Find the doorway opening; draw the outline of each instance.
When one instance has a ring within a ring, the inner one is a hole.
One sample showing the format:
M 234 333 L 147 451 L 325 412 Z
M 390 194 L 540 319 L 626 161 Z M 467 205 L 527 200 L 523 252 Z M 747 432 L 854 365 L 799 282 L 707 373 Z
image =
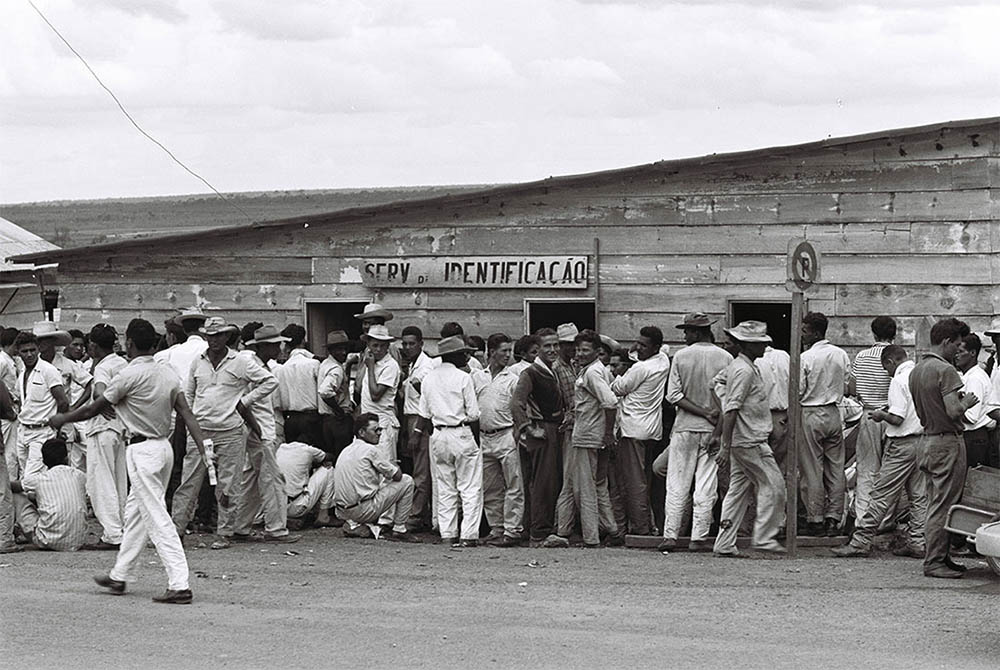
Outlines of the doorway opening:
M 773 347 L 788 352 L 790 348 L 791 336 L 791 302 L 742 302 L 730 301 L 729 306 L 731 324 L 735 325 L 743 321 L 750 320 L 764 321 L 767 325 L 768 333 L 773 340 Z
M 355 341 L 360 339 L 361 333 L 361 323 L 354 315 L 362 312 L 367 301 L 330 301 L 328 302 L 307 302 L 305 306 L 305 318 L 308 346 L 313 353 L 326 356 L 326 336 L 331 331 L 340 329 L 346 332 L 350 340 Z
M 596 303 L 592 298 L 583 299 L 525 299 L 525 319 L 527 332 L 532 333 L 541 328 L 555 328 L 559 325 L 565 323 L 574 323 L 579 330 L 596 329 Z

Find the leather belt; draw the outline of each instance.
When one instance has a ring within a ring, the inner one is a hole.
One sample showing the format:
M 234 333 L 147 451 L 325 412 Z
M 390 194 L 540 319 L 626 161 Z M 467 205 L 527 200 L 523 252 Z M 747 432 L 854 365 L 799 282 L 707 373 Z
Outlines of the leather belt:
M 492 435 L 504 432 L 512 429 L 514 426 L 506 426 L 493 430 L 480 430 L 480 433 L 484 435 Z
M 46 423 L 34 424 L 21 422 L 20 425 L 27 428 L 34 429 L 47 428 L 50 426 Z
M 434 429 L 457 428 L 465 427 L 470 425 L 470 422 L 463 422 L 456 425 L 434 425 Z
M 153 438 L 141 435 L 133 435 L 129 440 L 130 445 L 139 443 Z

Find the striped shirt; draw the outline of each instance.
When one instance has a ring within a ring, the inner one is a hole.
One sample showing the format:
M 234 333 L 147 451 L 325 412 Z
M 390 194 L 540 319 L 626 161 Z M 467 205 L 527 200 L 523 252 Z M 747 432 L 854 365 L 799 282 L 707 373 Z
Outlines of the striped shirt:
M 891 379 L 881 364 L 881 353 L 889 343 L 876 343 L 871 347 L 857 353 L 851 366 L 851 374 L 855 382 L 856 394 L 866 409 L 875 409 L 884 407 L 888 401 L 888 392 Z
M 551 369 L 558 383 L 561 395 L 566 412 L 565 415 L 568 427 L 573 424 L 575 416 L 575 385 L 577 374 L 575 363 L 566 363 L 559 357 L 551 367 Z
M 86 511 L 86 476 L 77 469 L 64 465 L 60 465 L 49 469 L 37 478 L 35 487 L 36 503 L 39 519 L 34 530 L 34 540 L 37 546 L 59 551 L 75 551 L 83 545 L 87 534 Z

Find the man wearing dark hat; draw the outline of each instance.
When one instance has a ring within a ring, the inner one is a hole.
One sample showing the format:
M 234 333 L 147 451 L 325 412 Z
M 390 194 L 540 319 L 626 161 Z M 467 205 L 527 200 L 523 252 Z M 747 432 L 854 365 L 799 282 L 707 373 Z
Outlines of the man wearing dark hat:
M 676 408 L 677 414 L 670 439 L 666 486 L 665 517 L 661 550 L 675 549 L 681 526 L 684 509 L 694 483 L 691 541 L 687 549 L 693 551 L 707 551 L 711 548 L 707 539 L 712 521 L 712 511 L 717 497 L 718 483 L 718 467 L 715 463 L 711 438 L 719 417 L 711 395 L 711 380 L 732 362 L 732 356 L 714 344 L 711 326 L 715 320 L 702 312 L 687 314 L 677 328 L 683 330 L 686 347 L 676 353 L 669 370 L 666 397 Z
M 272 374 L 254 360 L 238 354 L 227 346 L 230 335 L 238 329 L 229 325 L 220 317 L 209 317 L 200 331 L 208 341 L 208 350 L 193 362 L 185 391 L 186 398 L 205 435 L 211 442 L 218 461 L 218 483 L 216 487 L 216 498 L 218 502 L 218 539 L 211 547 L 221 549 L 228 547 L 236 526 L 235 505 L 241 493 L 241 475 L 247 453 L 244 423 L 259 435 L 261 430 L 252 411 L 253 404 L 276 391 L 278 384 Z M 205 464 L 197 451 L 189 449 L 185 457 L 181 482 L 174 494 L 172 516 L 179 535 L 183 533 L 193 515 L 198 493 L 207 472 Z
M 318 371 L 318 409 L 322 420 L 323 448 L 334 463 L 342 449 L 353 441 L 353 422 L 352 418 L 353 404 L 350 394 L 350 382 L 344 365 L 348 355 L 348 337 L 344 330 L 336 330 L 328 333 L 326 342 L 328 357 L 321 362 Z
M 742 557 L 736 545 L 737 534 L 753 490 L 757 491 L 753 549 L 781 554 L 786 550 L 776 539 L 785 517 L 785 493 L 783 480 L 768 443 L 772 424 L 768 398 L 761 375 L 754 362 L 762 356 L 766 345 L 772 341 L 763 322 L 746 321 L 725 332 L 740 349 L 740 353 L 727 368 L 720 450 L 715 460 L 719 463 L 730 462 L 730 483 L 722 507 L 719 532 L 713 548 L 716 557 Z
M 287 527 L 287 504 L 284 480 L 276 459 L 278 445 L 277 440 L 273 401 L 274 393 L 254 400 L 250 408 L 260 428 L 260 436 L 253 431 L 249 432 L 246 439 L 247 458 L 242 472 L 241 488 L 242 493 L 237 503 L 233 539 L 237 541 L 249 539 L 253 522 L 259 514 L 263 515 L 265 535 L 275 540 L 288 543 L 297 541 L 300 537 L 289 534 Z M 268 324 L 255 330 L 253 339 L 244 343 L 248 347 L 239 353 L 266 370 L 268 360 L 272 360 L 288 338 L 281 336 L 274 325 Z
M 430 442 L 430 457 L 435 462 L 434 475 L 437 481 L 437 517 L 442 541 L 469 547 L 477 546 L 483 503 L 482 478 L 482 453 L 473 436 L 471 425 L 480 420 L 480 411 L 472 378 L 460 369 L 467 365 L 471 349 L 460 335 L 441 339 L 437 346 L 441 364 L 428 373 L 421 384 L 419 412 L 422 419 L 411 435 L 411 445 L 433 426 Z M 461 532 L 459 536 L 458 519 L 459 508 L 462 514 Z

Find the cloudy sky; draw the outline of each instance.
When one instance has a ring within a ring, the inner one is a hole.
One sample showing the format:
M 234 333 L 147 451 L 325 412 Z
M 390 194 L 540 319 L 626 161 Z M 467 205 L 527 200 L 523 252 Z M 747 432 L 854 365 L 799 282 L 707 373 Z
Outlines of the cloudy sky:
M 509 182 L 612 168 L 672 158 L 809 141 L 831 136 L 1000 114 L 1000 59 L 996 56 L 1000 2 L 917 0 L 679 0 L 545 0 L 482 2 L 475 0 L 34 0 L 149 132 L 222 191 Z M 206 188 L 135 131 L 100 87 L 24 0 L 5 0 L 0 18 L 0 202 L 205 192 Z

